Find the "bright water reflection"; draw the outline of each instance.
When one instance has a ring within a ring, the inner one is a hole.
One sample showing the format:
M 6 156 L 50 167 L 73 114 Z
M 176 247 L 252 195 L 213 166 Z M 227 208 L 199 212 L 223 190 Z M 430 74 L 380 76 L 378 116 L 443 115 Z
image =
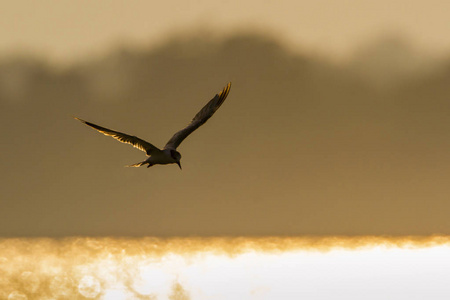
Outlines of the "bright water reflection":
M 95 299 L 110 300 L 133 299 L 168 299 L 175 300 L 198 299 L 450 299 L 450 238 L 441 236 L 425 238 L 392 238 L 370 237 L 347 238 L 339 237 L 315 238 L 268 238 L 152 239 L 109 239 L 73 238 L 60 240 L 44 239 L 0 239 L 0 299 L 16 300 L 37 299 L 47 300 L 66 299 Z

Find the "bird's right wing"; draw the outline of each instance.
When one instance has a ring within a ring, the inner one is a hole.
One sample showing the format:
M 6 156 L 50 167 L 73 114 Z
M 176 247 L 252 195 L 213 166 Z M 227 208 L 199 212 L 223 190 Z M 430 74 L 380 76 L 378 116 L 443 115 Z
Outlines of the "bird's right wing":
M 217 110 L 223 103 L 227 97 L 231 87 L 231 81 L 224 89 L 207 103 L 195 116 L 189 124 L 183 129 L 175 133 L 165 146 L 164 149 L 176 149 L 185 138 L 194 131 L 206 122 Z
M 108 129 L 86 121 L 76 117 L 74 118 L 91 127 L 104 134 L 105 135 L 110 136 L 121 142 L 133 145 L 134 147 L 143 151 L 149 156 L 153 154 L 154 152 L 161 151 L 160 149 L 149 143 L 135 136 L 131 136 L 123 133 Z

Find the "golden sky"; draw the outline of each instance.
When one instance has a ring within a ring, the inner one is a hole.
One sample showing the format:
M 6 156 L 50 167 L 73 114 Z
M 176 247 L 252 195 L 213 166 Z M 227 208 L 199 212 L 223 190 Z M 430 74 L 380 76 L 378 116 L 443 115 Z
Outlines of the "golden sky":
M 78 1 L 11 1 L 0 9 L 0 48 L 3 53 L 23 51 L 74 64 L 56 71 L 44 60 L 21 56 L 0 60 L 0 151 L 1 167 L 0 236 L 201 236 L 383 235 L 425 235 L 450 233 L 449 203 L 450 149 L 449 105 L 448 8 L 448 1 L 337 1 L 279 2 L 227 1 L 220 2 Z M 234 84 L 226 101 L 212 118 L 180 145 L 182 172 L 174 165 L 135 169 L 123 167 L 146 159 L 144 153 L 102 135 L 74 120 L 72 116 L 139 137 L 160 148 L 230 81 Z M 346 64 L 335 64 L 317 53 L 340 58 L 366 42 Z M 258 27 L 259 31 L 232 31 Z M 303 45 L 298 51 L 291 51 L 294 44 Z M 376 38 L 387 32 L 387 38 Z
M 408 37 L 419 47 L 431 53 L 442 54 L 450 49 L 450 42 L 448 14 L 450 10 L 450 2 L 445 0 L 383 0 L 377 1 L 365 0 L 269 1 L 245 0 L 210 1 L 206 0 L 184 1 L 180 0 L 166 1 L 130 1 L 118 0 L 102 1 L 18 0 L 3 2 L 0 11 L 0 54 L 9 54 L 19 52 L 36 52 L 45 57 L 50 57 L 60 62 L 70 62 L 92 54 L 99 54 L 119 44 L 148 45 L 162 40 L 173 31 L 206 28 L 214 33 L 228 33 L 236 29 L 258 28 L 274 33 L 293 45 L 300 45 L 305 51 L 318 52 L 334 58 L 342 58 L 352 52 L 356 46 L 386 32 L 393 32 Z

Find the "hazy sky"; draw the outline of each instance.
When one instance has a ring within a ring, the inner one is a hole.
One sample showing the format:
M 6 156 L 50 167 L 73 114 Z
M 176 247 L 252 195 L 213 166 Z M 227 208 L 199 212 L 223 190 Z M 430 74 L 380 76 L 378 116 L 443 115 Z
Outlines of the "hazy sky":
M 129 43 L 140 45 L 147 45 L 163 39 L 172 32 L 190 29 L 206 28 L 214 32 L 228 33 L 236 29 L 257 28 L 267 30 L 283 37 L 294 45 L 302 45 L 306 51 L 318 51 L 337 58 L 344 57 L 358 44 L 371 40 L 373 36 L 389 32 L 396 32 L 409 38 L 418 46 L 424 50 L 441 54 L 450 49 L 449 21 L 450 1 L 444 0 L 330 0 L 300 1 L 284 0 L 280 1 L 236 0 L 215 1 L 203 0 L 185 1 L 181 0 L 165 1 L 126 1 L 120 0 L 100 1 L 80 0 L 76 1 L 46 0 L 38 1 L 26 0 L 4 1 L 0 6 L 0 55 L 22 52 L 37 52 L 41 55 L 66 62 L 91 54 L 101 53 L 118 44 Z
M 75 1 L 38 1 L 17 1 L 0 8 L 0 49 L 5 53 L 34 53 L 74 64 L 56 72 L 39 59 L 18 58 L 0 60 L 0 133 L 3 141 L 0 145 L 0 236 L 69 236 L 76 235 L 109 236 L 322 235 L 421 235 L 450 233 L 449 204 L 450 148 L 450 102 L 450 40 L 448 16 L 450 1 L 341 1 L 278 2 L 234 1 L 223 2 Z M 98 133 L 72 118 L 76 116 L 103 126 L 140 137 L 160 147 L 192 118 L 198 110 L 230 81 L 233 85 L 226 102 L 208 123 L 180 145 L 183 171 L 175 165 L 136 169 L 122 167 L 144 160 L 144 154 Z M 337 65 L 315 52 L 337 57 L 365 42 L 370 44 L 347 64 Z M 117 51 L 110 55 L 101 55 L 128 43 L 143 48 Z M 285 45 L 290 40 L 305 46 L 296 52 Z M 395 33 L 400 37 L 377 41 L 375 37 Z M 447 56 L 437 59 L 428 54 L 433 50 Z M 86 60 L 76 61 L 90 54 L 98 55 Z M 408 41 L 425 52 L 415 51 Z M 258 27 L 259 33 L 247 32 Z
M 208 37 L 172 41 L 146 51 L 125 51 L 57 72 L 33 60 L 17 60 L 0 64 L 0 137 L 0 180 L 1 192 L 0 211 L 0 236 L 25 236 L 110 235 L 119 236 L 260 235 L 339 234 L 353 235 L 392 234 L 450 234 L 449 204 L 450 148 L 449 59 L 439 61 L 439 67 L 426 72 L 409 71 L 409 59 L 395 67 L 391 58 L 408 58 L 408 49 L 396 50 L 384 60 L 374 55 L 363 56 L 355 68 L 339 67 L 324 60 L 288 51 L 274 39 L 253 34 L 234 36 L 219 43 L 211 43 Z M 226 102 L 209 121 L 181 144 L 183 171 L 174 165 L 145 168 L 123 168 L 146 158 L 142 152 L 104 136 L 70 117 L 76 116 L 103 126 L 140 137 L 160 147 L 181 128 L 230 80 L 233 84 Z M 374 70 L 379 75 L 398 73 L 388 81 L 374 84 L 371 74 L 360 73 L 358 67 L 369 72 L 375 62 L 380 69 Z

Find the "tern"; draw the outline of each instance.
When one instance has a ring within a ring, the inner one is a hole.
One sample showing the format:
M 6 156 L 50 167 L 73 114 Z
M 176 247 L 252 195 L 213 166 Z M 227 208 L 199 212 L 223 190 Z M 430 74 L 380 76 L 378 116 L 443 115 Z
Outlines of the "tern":
M 175 133 L 167 143 L 162 150 L 148 142 L 137 137 L 109 129 L 100 126 L 76 117 L 74 118 L 104 134 L 105 136 L 110 136 L 123 143 L 131 144 L 134 147 L 145 152 L 150 157 L 143 161 L 127 166 L 130 167 L 139 167 L 148 164 L 147 168 L 157 164 L 163 165 L 176 163 L 181 170 L 181 154 L 176 150 L 183 140 L 208 120 L 217 110 L 223 103 L 227 97 L 231 87 L 231 81 L 221 92 L 217 94 L 199 111 L 188 125 L 183 129 Z

